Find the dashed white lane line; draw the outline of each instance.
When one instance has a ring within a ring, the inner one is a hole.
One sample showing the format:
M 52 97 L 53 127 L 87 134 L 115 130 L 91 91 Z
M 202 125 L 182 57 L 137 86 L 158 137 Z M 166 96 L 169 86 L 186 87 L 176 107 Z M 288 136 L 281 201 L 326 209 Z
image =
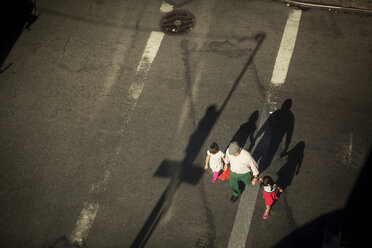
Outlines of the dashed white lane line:
M 122 66 L 124 64 L 123 57 L 124 57 L 126 52 L 127 52 L 127 48 L 123 45 L 121 44 L 119 45 L 118 45 L 114 55 L 112 59 L 112 64 L 109 70 L 102 92 L 99 98 L 98 103 L 100 103 L 105 100 L 107 96 L 110 93 L 113 86 L 117 80 Z
M 348 156 L 347 155 L 349 162 L 349 166 L 351 165 L 352 159 L 353 143 L 353 132 L 352 134 L 351 132 L 349 141 L 349 145 L 348 154 L 347 152 Z
M 152 31 L 148 39 L 140 62 L 137 68 L 135 77 L 131 84 L 126 98 L 126 102 L 129 112 L 127 110 L 125 116 L 123 116 L 125 124 L 129 122 L 136 106 L 138 100 L 142 92 L 151 66 L 156 56 L 162 41 L 164 34 L 165 33 Z M 95 200 L 94 202 L 85 202 L 82 210 L 69 238 L 72 243 L 76 243 L 81 246 L 83 245 L 83 240 L 86 238 L 98 212 L 100 204 Z M 111 167 L 108 167 L 105 172 L 103 181 L 91 186 L 91 193 L 101 191 L 105 191 L 105 187 L 109 180 L 111 172 Z M 109 89 L 112 85 L 108 85 L 108 87 L 104 89 L 104 91 Z
M 295 45 L 298 30 L 302 12 L 303 11 L 294 9 L 290 11 L 280 45 L 275 63 L 273 72 L 271 80 L 271 84 L 275 85 L 284 83 L 286 78 L 290 62 L 293 52 Z
M 89 229 L 90 229 L 98 212 L 99 207 L 99 203 L 97 202 L 84 202 L 84 206 L 77 221 L 70 237 L 70 241 L 73 243 L 77 243 L 80 247 L 83 246 L 83 240 L 87 237 Z
M 140 62 L 137 68 L 135 79 L 131 84 L 129 89 L 128 96 L 138 101 L 138 99 L 142 92 L 148 73 L 157 53 L 163 38 L 164 34 L 163 32 L 159 32 L 153 31 L 150 36 L 148 40 Z
M 288 17 L 278 54 L 276 60 L 271 81 L 271 86 L 269 91 L 266 95 L 265 104 L 270 106 L 263 106 L 263 109 L 259 123 L 260 128 L 269 115 L 268 109 L 272 110 L 275 106 L 275 99 L 269 99 L 274 95 L 271 91 L 275 89 L 275 86 L 282 85 L 285 81 L 290 61 L 294 48 L 302 10 L 291 10 Z M 259 188 L 258 185 L 247 187 L 241 196 L 233 227 L 228 245 L 228 248 L 243 248 L 245 247 L 251 224 L 255 204 L 257 200 Z M 259 140 L 255 143 L 258 144 Z

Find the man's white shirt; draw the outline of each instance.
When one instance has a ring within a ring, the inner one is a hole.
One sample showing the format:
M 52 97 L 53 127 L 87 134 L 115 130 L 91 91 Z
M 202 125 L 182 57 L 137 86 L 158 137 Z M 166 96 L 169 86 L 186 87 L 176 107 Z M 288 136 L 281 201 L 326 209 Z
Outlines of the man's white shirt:
M 227 149 L 225 157 L 226 159 L 225 163 L 230 163 L 230 170 L 235 173 L 240 174 L 245 174 L 251 171 L 253 171 L 252 172 L 254 176 L 258 176 L 259 172 L 258 169 L 258 165 L 249 152 L 244 149 L 243 148 L 238 156 L 230 155 L 229 153 L 229 149 Z

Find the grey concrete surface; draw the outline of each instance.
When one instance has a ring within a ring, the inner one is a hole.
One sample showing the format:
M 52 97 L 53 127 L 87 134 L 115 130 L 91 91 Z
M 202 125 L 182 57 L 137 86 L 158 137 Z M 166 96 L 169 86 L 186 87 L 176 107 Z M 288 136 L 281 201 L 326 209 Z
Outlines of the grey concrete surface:
M 208 144 L 215 140 L 224 149 L 241 125 L 247 122 L 253 111 L 260 111 L 256 125 L 265 121 L 262 111 L 277 53 L 290 8 L 275 1 L 218 0 L 198 1 L 167 1 L 192 12 L 197 20 L 195 29 L 185 35 L 166 35 L 148 75 L 145 86 L 130 119 L 126 115 L 126 96 L 151 31 L 159 31 L 159 21 L 163 14 L 159 11 L 162 1 L 99 1 L 87 0 L 71 1 L 41 0 L 36 3 L 41 14 L 29 30 L 22 32 L 4 62 L 0 76 L 0 203 L 0 247 L 50 247 L 59 239 L 63 244 L 70 235 L 86 201 L 99 202 L 99 210 L 84 242 L 87 247 L 130 247 L 137 240 L 146 238 L 141 233 L 149 219 L 154 228 L 148 232 L 145 247 L 190 247 L 205 242 L 211 247 L 227 247 L 238 205 L 229 203 L 231 193 L 227 181 L 211 184 L 211 171 L 206 171 L 196 184 L 182 182 L 166 199 L 166 209 L 158 221 L 151 221 L 151 216 L 173 178 L 155 176 L 163 161 L 173 161 L 189 169 L 184 157 L 191 156 L 194 167 L 202 168 Z M 372 134 L 371 103 L 371 69 L 372 19 L 366 16 L 330 13 L 314 9 L 303 12 L 296 44 L 286 82 L 278 91 L 277 102 L 278 109 L 285 99 L 292 98 L 295 121 L 290 150 L 300 142 L 305 143 L 301 168 L 274 207 L 272 214 L 266 222 L 262 220 L 264 204 L 259 191 L 246 247 L 298 247 L 298 241 L 309 245 L 322 243 L 323 223 L 308 229 L 315 236 L 290 235 L 318 218 L 343 208 L 348 200 L 369 150 Z M 278 172 L 287 162 L 287 157 L 280 157 L 281 145 L 265 173 L 278 179 Z M 264 39 L 256 54 L 251 54 L 258 45 L 256 35 L 263 35 Z M 101 190 L 91 191 L 98 182 L 103 182 Z M 235 84 L 231 98 L 226 98 Z M 107 170 L 110 176 L 104 181 Z M 220 111 L 226 99 L 227 105 Z

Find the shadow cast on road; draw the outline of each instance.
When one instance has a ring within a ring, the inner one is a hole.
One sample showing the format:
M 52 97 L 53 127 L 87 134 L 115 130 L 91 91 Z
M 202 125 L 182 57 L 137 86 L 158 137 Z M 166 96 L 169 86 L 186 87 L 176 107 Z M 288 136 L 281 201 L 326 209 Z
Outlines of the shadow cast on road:
M 170 182 L 150 214 L 131 246 L 132 247 L 144 247 L 162 217 L 166 214 L 176 192 L 182 182 L 197 184 L 204 171 L 201 167 L 193 164 L 204 143 L 209 135 L 214 125 L 226 106 L 237 86 L 241 80 L 248 67 L 252 62 L 254 57 L 259 49 L 265 38 L 265 34 L 261 33 L 255 36 L 257 44 L 236 80 L 220 109 L 218 111 L 215 105 L 211 105 L 208 107 L 204 116 L 199 122 L 197 128 L 194 133 L 190 136 L 189 143 L 186 149 L 186 154 L 182 162 L 163 161 L 156 173 L 155 176 L 164 176 L 172 178 Z
M 11 63 L 3 68 L 2 67 L 11 50 L 24 29 L 30 30 L 31 25 L 35 22 L 38 17 L 35 13 L 35 5 L 34 1 L 28 0 L 4 0 L 0 5 L 1 10 L 0 17 L 0 73 L 4 72 L 7 69 L 13 64 Z
M 258 109 L 257 111 L 256 109 L 250 116 L 247 122 L 243 123 L 234 135 L 229 144 L 232 142 L 237 142 L 241 148 L 245 146 L 248 139 L 249 137 L 250 139 L 250 144 L 248 150 L 249 151 L 251 150 L 254 143 L 254 139 L 253 135 L 255 131 L 257 128 L 256 123 L 258 119 L 259 115 Z
M 277 248 L 295 248 L 300 247 L 304 248 L 321 247 L 334 247 L 357 248 L 366 246 L 369 242 L 369 218 L 367 218 L 369 211 L 369 204 L 366 202 L 369 197 L 370 191 L 369 181 L 371 177 L 372 151 L 371 148 L 369 155 L 365 162 L 364 166 L 361 172 L 348 201 L 345 208 L 336 210 L 320 217 L 297 229 L 277 243 L 272 247 Z
M 289 186 L 290 186 L 293 180 L 294 176 L 299 174 L 300 168 L 301 167 L 304 156 L 305 142 L 302 141 L 297 143 L 295 147 L 288 151 L 281 153 L 281 157 L 287 157 L 286 162 L 277 173 L 278 177 L 276 181 L 277 184 L 284 190 Z
M 286 135 L 284 153 L 287 150 L 291 141 L 293 132 L 295 119 L 293 114 L 290 110 L 292 103 L 292 99 L 286 99 L 283 103 L 281 108 L 272 113 L 265 122 L 258 132 L 255 139 L 256 140 L 261 136 L 262 136 L 254 151 L 252 155 L 255 160 L 258 164 L 259 169 L 260 173 L 264 172 L 270 165 L 274 156 L 277 152 L 280 145 L 284 137 Z

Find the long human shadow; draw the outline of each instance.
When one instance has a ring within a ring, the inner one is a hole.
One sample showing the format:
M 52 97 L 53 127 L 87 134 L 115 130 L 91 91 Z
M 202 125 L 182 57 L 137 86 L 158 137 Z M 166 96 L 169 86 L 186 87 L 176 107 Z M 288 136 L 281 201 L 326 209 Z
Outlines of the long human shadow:
M 284 153 L 288 148 L 292 137 L 294 126 L 295 119 L 293 114 L 290 110 L 292 103 L 292 99 L 286 99 L 279 110 L 277 110 L 270 115 L 258 132 L 255 139 L 256 140 L 262 135 L 263 135 L 256 147 L 252 155 L 253 157 L 258 163 L 260 174 L 267 169 L 271 163 L 273 158 L 277 151 L 284 137 L 286 135 Z
M 286 162 L 277 173 L 278 177 L 276 181 L 279 186 L 284 190 L 289 186 L 290 186 L 293 180 L 294 176 L 299 174 L 303 159 L 304 156 L 305 142 L 301 141 L 296 144 L 295 147 L 288 151 L 282 153 L 280 157 L 287 157 Z
M 369 153 L 360 171 L 359 178 L 355 181 L 355 185 L 345 206 L 314 219 L 308 223 L 298 228 L 271 247 L 278 248 L 295 248 L 299 247 L 303 248 L 324 247 L 335 247 L 354 248 L 365 247 L 370 241 L 369 234 L 370 236 L 370 222 L 366 215 L 370 210 L 370 205 L 366 201 L 366 196 L 369 197 L 370 193 L 370 179 L 372 175 L 371 171 L 372 157 L 372 149 L 369 147 Z
M 259 113 L 256 109 L 250 116 L 247 122 L 243 123 L 239 128 L 229 143 L 233 142 L 237 142 L 238 143 L 240 147 L 244 147 L 246 144 L 249 137 L 250 139 L 250 145 L 248 149 L 250 151 L 252 148 L 254 141 L 254 133 L 257 128 L 256 123 L 258 119 L 259 115 Z
M 196 185 L 201 177 L 204 171 L 199 165 L 193 165 L 196 158 L 214 125 L 226 106 L 237 86 L 241 80 L 248 67 L 252 62 L 254 57 L 259 49 L 265 38 L 265 34 L 261 33 L 255 36 L 257 44 L 233 85 L 224 102 L 219 110 L 217 110 L 215 105 L 211 105 L 208 107 L 204 116 L 199 122 L 197 128 L 194 133 L 190 136 L 189 143 L 186 149 L 186 154 L 184 158 L 181 162 L 164 160 L 155 174 L 155 176 L 170 177 L 171 181 L 156 204 L 131 246 L 133 248 L 144 247 L 161 219 L 167 212 L 175 194 L 175 193 L 183 181 L 189 183 Z
M 1 10 L 0 21 L 0 67 L 1 68 L 5 60 L 9 54 L 12 48 L 24 29 L 30 30 L 31 25 L 36 21 L 37 17 L 34 13 L 35 7 L 35 3 L 30 0 L 4 0 L 0 5 Z M 1 69 L 0 68 L 0 73 L 1 73 L 11 66 L 9 63 L 5 68 Z

